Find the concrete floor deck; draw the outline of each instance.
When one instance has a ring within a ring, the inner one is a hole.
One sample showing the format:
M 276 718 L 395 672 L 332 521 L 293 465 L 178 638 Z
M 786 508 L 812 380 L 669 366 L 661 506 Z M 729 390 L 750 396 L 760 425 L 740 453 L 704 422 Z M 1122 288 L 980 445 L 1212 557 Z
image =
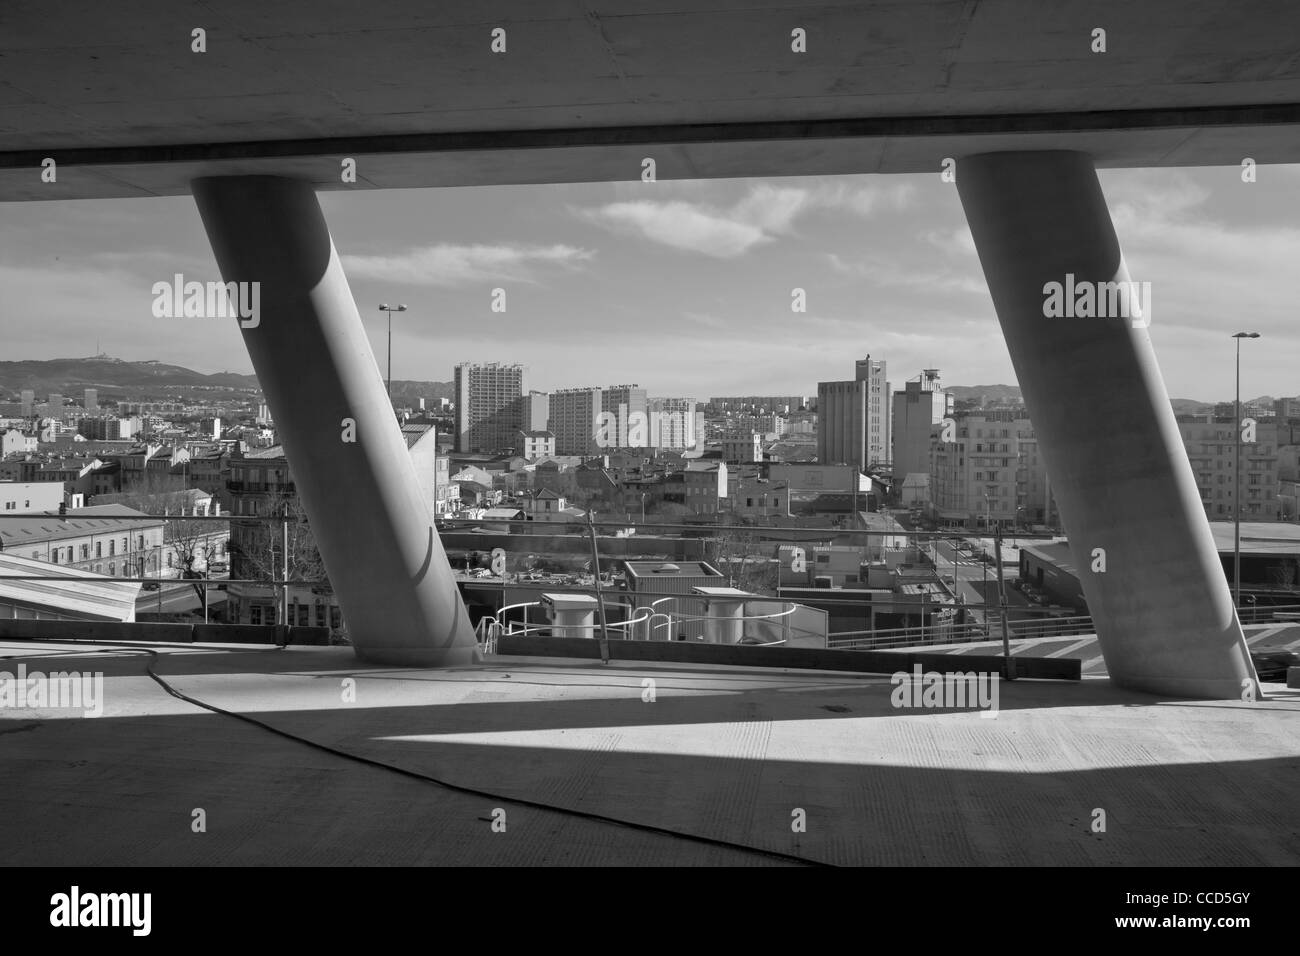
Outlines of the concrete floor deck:
M 0 863 L 11 865 L 199 864 L 644 864 L 746 865 L 782 863 L 749 847 L 835 864 L 1282 865 L 1300 863 L 1296 794 L 1300 779 L 1300 693 L 1273 683 L 1268 700 L 1253 703 L 1168 701 L 1113 689 L 1106 680 L 1002 683 L 996 719 L 968 711 L 906 711 L 892 708 L 888 677 L 665 664 L 628 666 L 517 658 L 442 672 L 361 666 L 347 649 L 176 646 L 159 650 L 157 673 L 183 694 L 319 744 L 500 797 L 474 795 L 349 759 L 174 698 L 147 675 L 148 656 L 114 647 L 70 655 L 68 645 L 5 643 L 0 670 L 75 668 L 105 673 L 105 714 L 91 720 L 69 711 L 0 710 L 0 756 L 8 781 L 0 795 Z M 586 818 L 581 812 L 737 844 L 731 848 Z M 1095 807 L 1106 811 L 1106 833 L 1091 832 Z M 806 811 L 807 832 L 791 832 L 794 810 Z M 206 833 L 190 829 L 195 808 L 206 811 Z M 506 832 L 492 832 L 495 808 L 505 809 Z M 355 702 L 345 701 L 348 678 L 355 680 Z M 646 702 L 645 679 L 654 680 L 654 702 Z

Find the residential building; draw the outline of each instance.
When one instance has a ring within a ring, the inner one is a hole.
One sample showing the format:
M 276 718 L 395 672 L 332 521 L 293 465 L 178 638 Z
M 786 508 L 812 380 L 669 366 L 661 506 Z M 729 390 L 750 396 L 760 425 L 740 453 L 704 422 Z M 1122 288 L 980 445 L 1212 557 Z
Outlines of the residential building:
M 515 447 L 521 457 L 529 460 L 556 455 L 556 437 L 553 432 L 546 430 L 537 431 L 529 430 L 521 430 L 517 435 Z
M 809 408 L 812 404 L 811 396 L 734 396 L 732 397 L 711 397 L 707 402 L 713 412 L 724 413 L 776 414 L 786 416 Z
M 35 392 L 31 389 L 23 389 L 21 392 L 21 415 L 25 418 L 32 418 L 35 414 Z
M 8 480 L 0 480 L 0 514 L 56 512 L 64 502 L 64 489 L 58 484 L 50 482 L 23 482 Z
M 601 453 L 596 442 L 596 429 L 603 406 L 603 394 L 600 388 L 570 388 L 553 391 L 549 394 L 549 408 L 548 429 L 555 437 L 555 455 L 595 455 Z
M 141 421 L 138 417 L 120 418 L 113 416 L 96 415 L 83 417 L 78 420 L 77 427 L 78 433 L 90 441 L 105 441 L 130 439 L 142 429 Z
M 945 442 L 939 428 L 933 441 L 930 474 L 931 514 L 938 521 L 972 527 L 1044 525 L 1057 526 L 1059 522 L 1046 469 L 1027 411 L 1022 406 L 954 413 L 953 441 Z
M 1240 502 L 1242 520 L 1261 521 L 1277 521 L 1281 504 L 1278 494 L 1279 464 L 1277 419 L 1272 417 L 1255 421 L 1255 441 L 1242 441 L 1240 447 L 1240 472 L 1237 471 L 1238 432 L 1235 425 L 1235 416 L 1181 415 L 1177 417 L 1179 429 L 1207 516 L 1213 520 L 1231 520 L 1234 516 L 1234 502 Z
M 646 390 L 634 384 L 607 386 L 601 390 L 601 411 L 607 416 L 614 416 L 617 438 L 614 443 L 600 442 L 600 451 L 650 447 L 652 438 L 648 414 L 648 400 Z
M 0 459 L 12 455 L 32 453 L 37 451 L 39 440 L 38 436 L 28 434 L 14 428 L 0 430 Z
M 462 363 L 455 367 L 454 384 L 456 395 L 456 450 L 462 452 L 477 452 L 496 453 L 513 447 L 515 436 L 522 426 L 523 410 L 523 369 L 522 365 L 497 363 L 481 364 Z
M 737 482 L 730 496 L 732 509 L 736 515 L 754 518 L 769 518 L 789 515 L 789 495 L 787 485 L 762 478 L 741 479 Z
M 682 397 L 647 398 L 647 412 L 654 426 L 651 430 L 651 447 L 663 450 L 687 450 L 697 447 L 704 439 L 703 429 L 699 427 L 699 409 L 694 399 Z
M 520 404 L 520 431 L 546 431 L 549 426 L 550 404 L 549 393 L 535 390 L 531 390 L 518 400 Z
M 435 475 L 434 512 L 437 517 L 452 515 L 458 512 L 460 508 L 460 489 L 458 484 L 451 480 L 449 467 L 450 463 L 448 456 L 438 454 L 435 459 Z
M 708 444 L 712 447 L 716 447 L 721 451 L 723 460 L 734 464 L 762 462 L 763 458 L 762 451 L 762 436 L 752 431 L 747 435 L 727 437 Z
M 94 411 L 98 410 L 98 393 L 97 389 L 87 387 L 84 391 L 83 406 L 86 411 Z

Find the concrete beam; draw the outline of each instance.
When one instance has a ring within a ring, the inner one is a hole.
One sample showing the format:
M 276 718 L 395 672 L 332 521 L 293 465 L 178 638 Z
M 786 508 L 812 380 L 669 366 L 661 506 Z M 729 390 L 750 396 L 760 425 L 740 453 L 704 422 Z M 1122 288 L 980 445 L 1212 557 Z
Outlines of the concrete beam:
M 23 150 L 0 150 L 0 202 L 188 194 L 193 179 L 214 176 L 278 175 L 310 182 L 317 191 L 638 180 L 644 157 L 655 158 L 659 180 L 805 175 L 941 173 L 945 158 L 988 151 L 1086 151 L 1099 167 L 1237 166 L 1247 155 L 1262 165 L 1300 160 L 1300 103 L 1165 109 L 1101 110 L 1082 112 L 902 116 L 709 123 L 688 123 L 357 135 L 317 138 L 71 147 L 49 143 Z M 56 182 L 43 181 L 41 163 L 49 157 L 59 164 Z M 356 181 L 344 181 L 340 163 L 345 156 L 356 160 Z
M 193 193 L 225 281 L 259 283 L 259 313 L 239 326 L 275 421 L 318 547 L 343 612 L 357 655 L 365 660 L 396 665 L 436 666 L 469 663 L 477 656 L 474 635 L 393 412 L 319 204 L 310 185 L 281 177 L 209 177 L 194 181 Z
M 976 154 L 957 160 L 958 189 L 1074 554 L 1109 676 L 1118 685 L 1154 693 L 1210 699 L 1239 699 L 1260 690 L 1150 340 L 1147 323 L 1160 317 L 1159 288 L 1140 317 L 1132 307 L 1106 317 L 1085 316 L 1072 297 L 1066 316 L 1048 317 L 1047 283 L 1073 283 L 1074 289 L 1130 280 L 1091 157 L 1074 151 Z

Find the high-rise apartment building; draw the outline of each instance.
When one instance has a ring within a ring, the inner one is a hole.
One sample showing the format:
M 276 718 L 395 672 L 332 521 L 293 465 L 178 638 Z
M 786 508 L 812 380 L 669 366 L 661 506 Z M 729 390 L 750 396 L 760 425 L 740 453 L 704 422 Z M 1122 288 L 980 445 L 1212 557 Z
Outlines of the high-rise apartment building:
M 1275 411 L 1275 415 L 1279 420 L 1300 419 L 1300 397 L 1287 397 L 1276 399 L 1274 405 Z
M 613 417 L 617 434 L 612 445 L 606 440 L 601 442 L 602 449 L 642 449 L 650 447 L 652 439 L 649 426 L 647 391 L 636 384 L 607 386 L 602 391 L 602 411 Z
M 555 455 L 593 455 L 598 453 L 596 428 L 603 405 L 603 394 L 600 388 L 571 388 L 552 391 L 549 396 L 549 421 L 547 429 L 555 435 Z
M 1026 409 L 1019 407 L 955 413 L 953 434 L 945 436 L 940 428 L 931 443 L 930 488 L 932 513 L 938 520 L 970 527 L 1059 525 L 1044 461 Z
M 1233 520 L 1235 502 L 1241 502 L 1241 520 L 1258 521 L 1277 521 L 1279 512 L 1278 485 L 1278 426 L 1274 418 L 1255 422 L 1254 442 L 1242 441 L 1240 452 L 1240 473 L 1236 473 L 1238 433 L 1234 430 L 1235 416 L 1181 415 L 1177 418 L 1180 433 L 1196 479 L 1203 506 L 1210 520 Z
M 497 363 L 479 364 L 462 363 L 455 368 L 454 382 L 456 394 L 456 451 L 461 452 L 495 453 L 512 449 L 522 424 L 523 410 L 523 369 L 522 365 Z
M 532 390 L 520 398 L 521 408 L 521 428 L 525 431 L 544 431 L 548 429 L 550 409 L 549 393 Z
M 933 431 L 953 410 L 953 397 L 941 389 L 938 369 L 926 369 L 916 378 L 906 382 L 904 390 L 893 393 L 893 407 L 890 428 L 892 435 L 892 467 L 895 484 L 899 488 L 908 475 L 929 474 L 931 455 L 931 440 Z
M 28 418 L 33 416 L 35 412 L 35 392 L 31 389 L 23 389 L 21 392 L 21 413 L 23 417 Z
M 656 426 L 653 430 L 658 439 L 653 444 L 659 449 L 668 450 L 688 450 L 703 442 L 704 435 L 696 401 L 691 398 L 660 397 L 647 399 L 647 411 Z
M 84 389 L 83 407 L 88 411 L 94 411 L 98 409 L 98 394 L 97 389 L 91 388 Z
M 890 390 L 885 361 L 873 361 L 869 355 L 855 363 L 855 377 L 852 381 L 822 382 L 818 383 L 818 458 L 821 463 L 854 465 L 863 472 L 889 464 L 891 453 L 890 422 Z

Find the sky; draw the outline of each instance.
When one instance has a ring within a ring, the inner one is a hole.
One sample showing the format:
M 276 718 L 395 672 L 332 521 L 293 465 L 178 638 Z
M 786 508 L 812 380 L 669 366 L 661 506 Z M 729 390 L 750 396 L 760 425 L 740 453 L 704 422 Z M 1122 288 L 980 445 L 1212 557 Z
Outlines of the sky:
M 664 396 L 815 395 L 817 381 L 852 378 L 855 358 L 885 359 L 894 388 L 926 368 L 938 368 L 946 385 L 1014 384 L 1015 378 L 954 186 L 929 174 L 736 180 L 673 181 L 320 193 L 321 202 L 375 353 L 383 362 L 386 330 L 379 302 L 409 306 L 393 319 L 393 379 L 449 381 L 458 361 L 518 362 L 530 390 L 633 382 Z M 1132 279 L 1152 282 L 1151 336 L 1171 397 L 1212 401 L 1233 397 L 1233 331 L 1258 330 L 1263 337 L 1242 347 L 1243 397 L 1300 394 L 1300 334 L 1293 316 L 1300 259 L 1300 166 L 1259 166 L 1255 183 L 1244 183 L 1238 167 L 1101 171 L 1100 175 Z M 178 273 L 203 283 L 221 278 L 191 197 L 0 204 L 0 360 L 92 356 L 96 348 L 125 360 L 155 359 L 204 371 L 253 371 L 233 319 L 155 319 L 151 286 Z M 805 289 L 807 313 L 790 310 L 794 288 Z M 505 313 L 491 311 L 493 288 L 505 289 Z

